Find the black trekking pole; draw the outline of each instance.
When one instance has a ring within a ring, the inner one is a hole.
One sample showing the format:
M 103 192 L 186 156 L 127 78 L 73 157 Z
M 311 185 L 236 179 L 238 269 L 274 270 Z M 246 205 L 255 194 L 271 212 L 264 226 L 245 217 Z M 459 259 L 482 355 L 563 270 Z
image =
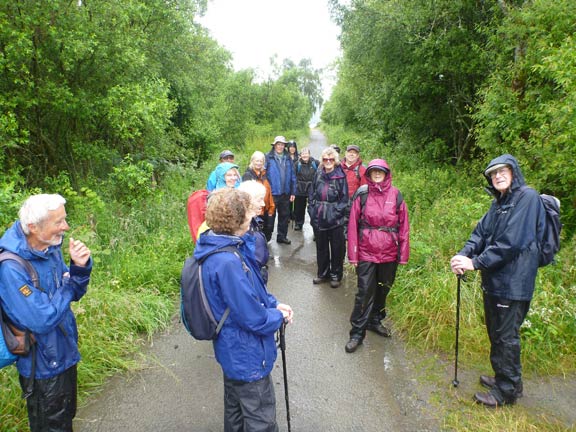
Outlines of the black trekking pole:
M 461 281 L 464 276 L 459 274 L 457 277 L 457 294 L 456 317 L 456 329 L 455 352 L 454 378 L 452 383 L 454 387 L 458 387 L 459 381 L 457 377 L 458 367 L 459 338 L 459 328 L 460 314 L 461 292 Z
M 286 410 L 287 418 L 288 432 L 291 432 L 290 412 L 289 407 L 288 384 L 287 376 L 286 357 L 285 353 L 286 349 L 285 333 L 286 321 L 283 322 L 280 328 L 280 345 L 282 357 L 283 368 L 284 384 L 285 396 Z

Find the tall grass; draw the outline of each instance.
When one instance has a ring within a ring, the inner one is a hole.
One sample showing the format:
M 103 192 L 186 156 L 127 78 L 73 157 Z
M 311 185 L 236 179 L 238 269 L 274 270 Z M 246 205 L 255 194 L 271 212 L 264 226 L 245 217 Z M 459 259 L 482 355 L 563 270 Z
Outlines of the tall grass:
M 103 200 L 107 203 L 100 208 L 79 205 L 70 199 L 69 218 L 73 229 L 70 235 L 85 241 L 93 252 L 94 266 L 88 292 L 80 302 L 73 304 L 79 327 L 80 350 L 83 359 L 78 371 L 80 402 L 100 386 L 107 377 L 117 372 L 139 367 L 138 354 L 151 335 L 168 325 L 177 311 L 176 303 L 179 293 L 179 277 L 184 258 L 193 252 L 186 220 L 186 199 L 191 190 L 203 187 L 208 171 L 198 171 L 176 166 L 166 171 L 159 185 L 155 185 L 154 193 L 128 205 L 117 202 L 110 196 Z M 16 368 L 11 367 L 0 370 L 0 423 L 2 431 L 28 431 L 25 403 L 21 400 Z M 204 170 L 211 168 L 211 163 Z

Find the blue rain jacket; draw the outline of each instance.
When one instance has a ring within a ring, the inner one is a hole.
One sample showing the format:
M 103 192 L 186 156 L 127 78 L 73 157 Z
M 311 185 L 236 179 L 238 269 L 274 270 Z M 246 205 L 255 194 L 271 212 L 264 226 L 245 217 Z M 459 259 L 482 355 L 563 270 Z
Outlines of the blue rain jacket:
M 225 376 L 231 379 L 247 382 L 257 381 L 270 374 L 277 356 L 277 350 L 274 337 L 275 333 L 281 326 L 283 319 L 282 312 L 276 308 L 278 303 L 274 296 L 268 293 L 260 275 L 259 266 L 250 247 L 243 239 L 236 236 L 220 235 L 207 231 L 200 236 L 194 253 L 195 259 L 200 259 L 210 251 L 227 246 L 236 246 L 246 262 L 246 267 L 235 254 L 226 252 L 214 254 L 206 258 L 202 266 L 202 278 L 208 301 L 217 320 L 221 318 L 226 308 L 230 307 L 230 314 L 226 320 L 217 339 L 213 343 L 215 354 Z
M 84 268 L 72 264 L 69 269 L 64 262 L 60 246 L 51 246 L 45 251 L 34 250 L 29 247 L 19 221 L 16 221 L 5 233 L 0 240 L 0 248 L 10 251 L 29 261 L 37 271 L 43 292 L 35 288 L 29 275 L 21 265 L 13 261 L 6 261 L 0 265 L 0 301 L 5 312 L 9 318 L 17 327 L 31 330 L 37 342 L 37 360 L 35 378 L 42 379 L 54 377 L 80 361 L 76 320 L 70 306 L 71 301 L 78 301 L 86 292 L 92 267 L 92 258 Z M 31 373 L 31 354 L 17 359 L 17 367 L 20 374 L 29 378 Z

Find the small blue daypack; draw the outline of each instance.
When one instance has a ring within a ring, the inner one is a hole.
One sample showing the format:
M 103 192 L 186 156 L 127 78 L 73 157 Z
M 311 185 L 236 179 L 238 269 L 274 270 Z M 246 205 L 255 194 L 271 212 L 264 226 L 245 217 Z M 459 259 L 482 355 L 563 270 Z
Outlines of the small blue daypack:
M 235 254 L 242 262 L 243 268 L 247 271 L 247 267 L 241 255 L 236 247 L 232 246 L 228 246 L 214 250 L 204 256 L 199 260 L 193 257 L 188 258 L 185 262 L 181 276 L 181 319 L 184 326 L 190 335 L 199 340 L 212 340 L 216 339 L 224 323 L 230 312 L 228 307 L 219 321 L 216 320 L 208 302 L 202 280 L 202 262 L 209 256 L 213 254 L 226 252 Z

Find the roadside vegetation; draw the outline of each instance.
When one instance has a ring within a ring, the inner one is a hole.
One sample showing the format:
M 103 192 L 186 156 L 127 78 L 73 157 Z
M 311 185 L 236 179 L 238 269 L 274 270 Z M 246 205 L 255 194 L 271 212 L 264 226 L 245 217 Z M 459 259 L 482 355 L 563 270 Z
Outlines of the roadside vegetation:
M 115 373 L 140 367 L 139 354 L 153 335 L 170 324 L 177 313 L 181 264 L 193 251 L 186 222 L 185 201 L 191 191 L 202 187 L 222 148 L 232 148 L 243 172 L 253 150 L 269 151 L 272 138 L 279 133 L 305 146 L 306 122 L 321 104 L 320 72 L 312 69 L 308 60 L 282 62 L 272 77 L 257 77 L 252 70 L 232 72 L 228 55 L 193 19 L 205 9 L 206 1 L 138 2 L 120 0 L 79 3 L 59 0 L 46 3 L 5 2 L 0 8 L 0 71 L 0 232 L 13 222 L 20 204 L 31 192 L 59 192 L 66 198 L 72 237 L 82 239 L 93 251 L 95 267 L 88 295 L 73 307 L 78 318 L 82 362 L 78 370 L 81 402 L 98 391 L 105 379 Z M 410 208 L 412 256 L 393 291 L 394 324 L 412 346 L 445 360 L 453 357 L 457 279 L 449 272 L 448 259 L 461 247 L 491 200 L 482 190 L 482 169 L 493 156 L 508 151 L 518 156 L 530 184 L 562 199 L 565 228 L 558 263 L 540 270 L 537 291 L 523 333 L 523 364 L 527 376 L 572 374 L 576 369 L 575 178 L 573 156 L 576 152 L 574 40 L 576 10 L 570 0 L 476 2 L 471 0 L 426 2 L 358 1 L 348 8 L 331 1 L 335 17 L 342 28 L 343 57 L 332 99 L 323 106 L 322 126 L 331 143 L 361 145 L 364 160 L 383 155 L 393 167 L 394 179 Z M 443 392 L 437 402 L 444 429 L 461 431 L 516 430 L 562 431 L 566 428 L 552 416 L 517 407 L 489 412 Z M 462 289 L 460 357 L 461 368 L 489 370 L 478 275 L 472 275 Z M 25 431 L 28 425 L 14 366 L 0 371 L 0 422 L 3 431 Z

